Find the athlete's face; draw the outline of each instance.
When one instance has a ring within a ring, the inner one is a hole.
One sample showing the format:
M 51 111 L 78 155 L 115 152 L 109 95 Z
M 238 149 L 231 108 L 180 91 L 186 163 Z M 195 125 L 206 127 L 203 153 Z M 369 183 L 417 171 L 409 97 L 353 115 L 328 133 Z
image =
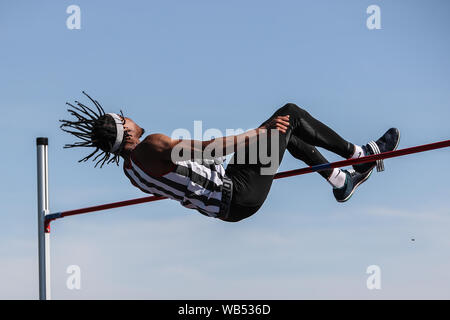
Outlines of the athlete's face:
M 138 140 L 138 142 L 143 135 L 144 135 L 145 131 L 145 130 L 135 123 L 132 119 L 126 117 L 124 118 L 125 120 L 124 129 L 127 130 L 130 135 L 132 140 Z

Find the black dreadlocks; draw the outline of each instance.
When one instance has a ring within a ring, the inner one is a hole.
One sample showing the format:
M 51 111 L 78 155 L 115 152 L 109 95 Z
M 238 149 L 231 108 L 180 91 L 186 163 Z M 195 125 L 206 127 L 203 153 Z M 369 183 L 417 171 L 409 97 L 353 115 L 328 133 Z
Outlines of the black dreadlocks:
M 120 154 L 122 150 L 126 139 L 129 135 L 129 131 L 125 130 L 122 144 L 116 152 L 112 155 L 110 151 L 115 143 L 117 132 L 115 121 L 113 117 L 105 113 L 99 102 L 93 99 L 83 91 L 81 92 L 93 102 L 96 108 L 96 111 L 75 100 L 76 106 L 67 102 L 70 107 L 67 111 L 77 119 L 73 121 L 67 120 L 60 120 L 62 123 L 60 127 L 63 131 L 69 133 L 82 140 L 71 144 L 66 144 L 63 148 L 86 147 L 92 147 L 97 148 L 92 153 L 77 162 L 85 162 L 96 154 L 100 150 L 102 151 L 93 158 L 94 163 L 99 158 L 94 167 L 101 163 L 100 168 L 106 163 L 114 162 L 119 165 Z M 121 110 L 122 123 L 125 124 L 125 119 Z

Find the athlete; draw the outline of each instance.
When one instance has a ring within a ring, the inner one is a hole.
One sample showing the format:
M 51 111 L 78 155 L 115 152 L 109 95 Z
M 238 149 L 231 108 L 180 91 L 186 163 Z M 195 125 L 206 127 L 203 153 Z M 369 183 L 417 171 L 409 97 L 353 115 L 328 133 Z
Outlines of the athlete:
M 305 110 L 292 103 L 287 104 L 280 108 L 257 128 L 238 135 L 227 136 L 204 141 L 173 139 L 163 134 L 157 133 L 144 136 L 144 130 L 131 119 L 115 113 L 106 113 L 99 103 L 84 92 L 95 106 L 91 108 L 77 101 L 73 104 L 67 103 L 70 107 L 67 111 L 76 118 L 72 120 L 61 120 L 61 129 L 82 140 L 65 146 L 65 148 L 80 147 L 94 147 L 94 151 L 78 162 L 86 161 L 92 158 L 96 166 L 112 163 L 119 165 L 120 158 L 124 158 L 123 171 L 133 185 L 146 193 L 162 196 L 179 201 L 185 207 L 193 209 L 207 216 L 216 218 L 229 222 L 236 222 L 255 214 L 263 204 L 270 190 L 274 176 L 282 160 L 286 150 L 295 158 L 301 160 L 310 166 L 329 163 L 326 159 L 315 147 L 322 147 L 348 160 L 394 150 L 398 147 L 400 136 L 399 129 L 391 128 L 378 140 L 361 146 L 348 142 L 327 126 L 314 118 Z M 332 185 L 335 199 L 340 202 L 348 201 L 358 186 L 369 178 L 375 166 L 380 170 L 384 169 L 382 160 L 355 165 L 353 169 L 343 170 L 337 168 L 321 170 L 317 172 Z M 225 169 L 221 160 L 224 156 L 235 153 Z

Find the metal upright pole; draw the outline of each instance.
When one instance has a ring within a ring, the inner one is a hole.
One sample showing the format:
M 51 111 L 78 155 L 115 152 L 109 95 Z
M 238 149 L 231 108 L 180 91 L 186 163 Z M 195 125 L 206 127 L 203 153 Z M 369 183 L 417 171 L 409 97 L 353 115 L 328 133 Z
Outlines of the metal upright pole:
M 49 213 L 48 179 L 48 138 L 41 137 L 36 139 L 37 147 L 37 181 L 38 203 L 38 243 L 39 265 L 39 300 L 48 300 L 51 298 L 50 293 L 50 229 L 46 226 L 45 215 Z

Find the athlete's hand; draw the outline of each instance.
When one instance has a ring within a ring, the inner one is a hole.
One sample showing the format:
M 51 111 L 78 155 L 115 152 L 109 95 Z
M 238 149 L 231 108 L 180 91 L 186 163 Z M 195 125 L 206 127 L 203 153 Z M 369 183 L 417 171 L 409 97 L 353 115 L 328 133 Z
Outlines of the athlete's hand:
M 289 115 L 285 115 L 287 116 L 278 116 L 270 120 L 264 124 L 259 128 L 269 130 L 271 129 L 275 129 L 285 134 L 289 126 Z

